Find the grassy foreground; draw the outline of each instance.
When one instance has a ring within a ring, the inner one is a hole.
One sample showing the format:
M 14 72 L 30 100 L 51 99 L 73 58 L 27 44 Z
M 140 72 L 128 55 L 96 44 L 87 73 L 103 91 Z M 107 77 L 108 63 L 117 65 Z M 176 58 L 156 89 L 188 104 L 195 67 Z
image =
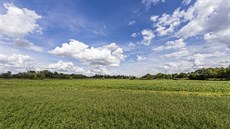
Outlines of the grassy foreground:
M 89 128 L 127 128 L 131 129 L 138 128 L 171 128 L 185 128 L 230 129 L 230 81 L 201 81 L 179 80 L 0 80 L 0 128 L 9 128 L 34 129 L 39 128 L 43 129 L 48 128 L 80 128 L 84 129 Z

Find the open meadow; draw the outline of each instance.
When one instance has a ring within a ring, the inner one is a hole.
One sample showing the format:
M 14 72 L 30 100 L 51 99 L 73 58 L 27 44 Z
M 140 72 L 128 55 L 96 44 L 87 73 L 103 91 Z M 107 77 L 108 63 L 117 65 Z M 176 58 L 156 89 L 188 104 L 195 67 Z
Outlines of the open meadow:
M 185 128 L 230 129 L 230 81 L 203 81 L 181 80 L 110 80 L 104 79 L 60 80 L 22 80 L 10 79 L 8 80 L 0 79 L 0 128 L 19 128 L 24 129 L 67 128 L 71 129 L 74 128 L 120 128 L 124 129 L 127 128 L 131 129 L 138 128 L 164 128 L 168 129 L 177 128 Z

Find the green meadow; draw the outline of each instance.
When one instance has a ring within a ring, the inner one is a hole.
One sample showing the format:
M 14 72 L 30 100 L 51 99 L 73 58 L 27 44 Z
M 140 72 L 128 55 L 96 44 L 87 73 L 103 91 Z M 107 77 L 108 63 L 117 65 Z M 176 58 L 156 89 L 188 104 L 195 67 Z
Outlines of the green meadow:
M 21 80 L 11 79 L 7 80 L 1 79 L 0 82 L 0 129 L 10 128 L 17 129 L 38 129 L 63 128 L 67 129 L 80 128 L 84 129 L 91 128 L 96 129 L 111 128 L 126 129 L 144 128 L 153 129 L 158 128 L 171 129 L 175 128 L 192 129 L 230 129 L 230 81 L 204 81 L 182 80 L 119 80 L 97 79 L 67 80 Z

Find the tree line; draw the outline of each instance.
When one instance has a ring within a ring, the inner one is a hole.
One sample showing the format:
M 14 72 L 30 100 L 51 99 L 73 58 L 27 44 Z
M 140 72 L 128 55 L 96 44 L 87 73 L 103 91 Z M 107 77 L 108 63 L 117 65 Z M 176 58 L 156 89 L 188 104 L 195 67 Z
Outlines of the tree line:
M 205 68 L 199 69 L 193 72 L 184 73 L 164 74 L 165 73 L 149 74 L 149 73 L 141 77 L 132 76 L 122 75 L 104 75 L 96 74 L 92 76 L 88 76 L 81 74 L 67 74 L 55 72 L 47 71 L 49 70 L 36 71 L 32 71 L 32 70 L 25 72 L 21 72 L 13 74 L 9 71 L 5 73 L 1 73 L 0 76 L 0 78 L 5 78 L 28 79 L 84 79 L 89 78 L 108 79 L 132 79 L 130 80 L 137 79 L 144 79 L 148 80 L 155 79 L 182 79 L 201 80 L 206 80 L 210 79 L 219 80 L 230 80 L 230 64 L 228 67 L 224 68 L 222 67 L 218 68 Z
M 81 74 L 67 74 L 55 72 L 52 72 L 47 70 L 37 71 L 33 71 L 32 70 L 25 72 L 21 72 L 14 74 L 13 75 L 11 71 L 5 72 L 7 73 L 2 73 L 0 74 L 0 78 L 6 78 L 11 79 L 9 78 L 22 79 L 79 79 L 94 78 L 98 78 L 115 79 L 128 79 L 132 76 L 118 75 L 104 75 L 96 74 L 92 76 L 88 76 Z
M 193 71 L 195 72 L 181 73 L 167 74 L 159 73 L 154 75 L 150 74 L 147 74 L 141 77 L 141 78 L 148 79 L 148 80 L 151 79 L 182 79 L 199 80 L 206 80 L 210 79 L 217 80 L 230 80 L 230 64 L 228 67 L 224 68 L 222 67 L 218 68 L 204 68 Z

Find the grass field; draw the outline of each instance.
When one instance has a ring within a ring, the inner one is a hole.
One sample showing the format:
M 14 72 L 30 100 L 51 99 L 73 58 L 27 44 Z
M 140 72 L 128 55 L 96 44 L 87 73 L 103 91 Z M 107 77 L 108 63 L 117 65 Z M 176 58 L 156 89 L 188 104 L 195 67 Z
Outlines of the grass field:
M 179 80 L 0 80 L 0 128 L 9 128 L 34 129 L 39 128 L 43 129 L 48 128 L 80 128 L 84 129 L 89 128 L 116 128 L 123 129 L 127 128 L 131 129 L 140 128 L 163 128 L 167 129 L 180 128 L 186 129 L 187 128 L 228 129 L 230 128 L 230 81 L 201 81 Z

